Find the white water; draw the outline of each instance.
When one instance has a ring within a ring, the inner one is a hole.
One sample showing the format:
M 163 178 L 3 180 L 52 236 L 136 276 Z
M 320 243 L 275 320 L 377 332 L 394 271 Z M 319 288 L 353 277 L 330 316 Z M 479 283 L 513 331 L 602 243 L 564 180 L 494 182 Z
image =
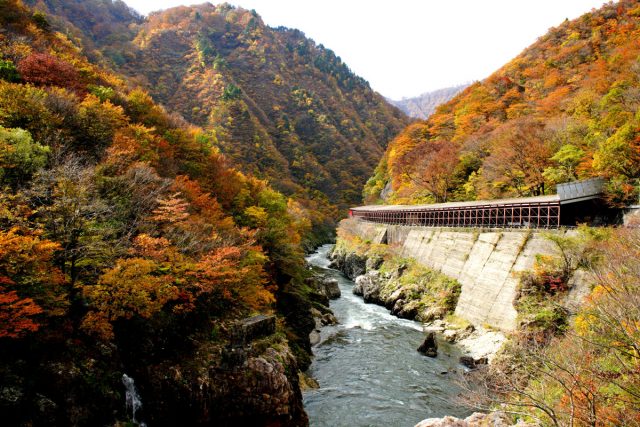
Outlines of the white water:
M 341 298 L 331 302 L 331 308 L 341 324 L 323 328 L 320 343 L 314 347 L 315 358 L 309 372 L 320 384 L 320 389 L 304 392 L 305 408 L 310 418 L 311 426 L 324 427 L 355 426 L 413 426 L 422 419 L 450 415 L 466 417 L 471 412 L 457 404 L 456 397 L 460 391 L 453 381 L 454 371 L 459 368 L 457 361 L 459 354 L 455 348 L 441 343 L 438 358 L 432 359 L 422 355 L 415 351 L 425 337 L 421 323 L 393 317 L 384 307 L 364 303 L 363 299 L 352 294 L 353 282 L 344 277 L 340 272 L 328 269 L 329 261 L 326 257 L 332 245 L 325 245 L 307 258 L 308 263 L 324 269 L 327 275 L 338 280 L 342 294 Z
M 127 414 L 131 413 L 131 421 L 141 427 L 146 427 L 146 424 L 137 420 L 136 415 L 137 411 L 142 407 L 142 402 L 135 385 L 134 379 L 125 374 L 123 374 L 122 378 L 122 382 L 125 387 L 125 402 Z

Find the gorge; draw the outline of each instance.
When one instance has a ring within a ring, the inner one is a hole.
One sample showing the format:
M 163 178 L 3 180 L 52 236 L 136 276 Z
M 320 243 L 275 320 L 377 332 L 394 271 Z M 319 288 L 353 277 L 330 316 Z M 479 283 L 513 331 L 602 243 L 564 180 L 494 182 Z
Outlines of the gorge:
M 365 425 L 398 425 L 411 426 L 428 417 L 441 417 L 447 415 L 465 416 L 471 413 L 460 405 L 456 398 L 461 389 L 455 384 L 456 371 L 463 369 L 458 363 L 458 350 L 445 342 L 440 344 L 440 356 L 435 359 L 423 356 L 415 350 L 424 338 L 422 323 L 393 317 L 385 308 L 366 303 L 352 292 L 354 283 L 336 270 L 329 269 L 331 245 L 324 245 L 315 253 L 306 258 L 309 263 L 320 268 L 323 274 L 339 281 L 343 296 L 330 305 L 339 322 L 338 325 L 323 327 L 321 341 L 313 347 L 315 356 L 309 372 L 320 384 L 319 388 L 305 391 L 304 396 L 305 408 L 310 418 L 310 426 Z
M 120 0 L 0 0 L 0 418 L 7 426 L 272 426 L 413 425 L 426 417 L 470 416 L 469 404 L 491 415 L 470 415 L 473 423 L 528 423 L 540 426 L 640 426 L 640 215 L 640 7 L 636 0 L 620 0 L 559 24 L 488 78 L 434 96 L 441 104 L 423 120 L 409 118 L 349 67 L 335 52 L 296 29 L 269 26 L 256 11 L 228 4 L 179 6 L 142 16 Z M 349 26 L 364 23 L 368 10 L 412 11 L 395 4 L 369 4 L 352 17 Z M 418 41 L 410 54 L 424 57 L 432 40 Z M 389 62 L 389 53 L 366 40 L 377 60 Z M 462 389 L 455 372 L 475 385 Z

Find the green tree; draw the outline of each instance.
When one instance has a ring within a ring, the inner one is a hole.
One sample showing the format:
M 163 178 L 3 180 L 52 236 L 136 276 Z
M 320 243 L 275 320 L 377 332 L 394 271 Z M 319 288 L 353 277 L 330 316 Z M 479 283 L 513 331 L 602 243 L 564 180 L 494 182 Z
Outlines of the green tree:
M 242 93 L 241 89 L 233 83 L 229 83 L 225 88 L 222 97 L 223 100 L 231 100 L 238 99 L 241 97 Z
M 9 82 L 16 82 L 20 80 L 20 76 L 14 63 L 10 60 L 0 60 L 0 79 L 5 80 Z
M 0 126 L 0 182 L 14 186 L 14 187 L 30 179 L 33 174 L 40 169 L 45 166 L 49 152 L 49 148 L 34 142 L 29 132 L 20 128 L 8 129 Z
M 571 144 L 567 144 L 560 148 L 550 159 L 557 165 L 546 168 L 542 175 L 552 183 L 560 183 L 577 180 L 576 169 L 585 156 L 585 152 L 581 149 Z

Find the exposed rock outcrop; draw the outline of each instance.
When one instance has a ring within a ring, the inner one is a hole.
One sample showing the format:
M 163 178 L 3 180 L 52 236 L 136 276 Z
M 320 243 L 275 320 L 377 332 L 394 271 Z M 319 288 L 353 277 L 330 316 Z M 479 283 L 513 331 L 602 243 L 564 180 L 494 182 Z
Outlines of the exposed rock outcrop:
M 358 272 L 364 265 L 364 274 L 356 277 L 353 293 L 361 296 L 367 302 L 385 306 L 397 317 L 427 322 L 426 330 L 440 333 L 446 341 L 459 344 L 465 354 L 475 361 L 485 358 L 490 361 L 506 339 L 502 332 L 472 325 L 464 322 L 460 325 L 450 324 L 442 320 L 451 308 L 437 304 L 425 304 L 421 294 L 435 291 L 427 286 L 414 284 L 403 278 L 408 268 L 404 262 L 397 263 L 391 270 L 385 262 L 383 270 L 383 257 L 377 252 L 355 255 L 348 250 L 346 245 L 338 245 L 331 256 L 335 268 L 347 268 L 351 274 L 354 270 L 354 260 L 357 260 Z M 380 234 L 379 226 L 372 224 L 363 224 L 363 236 L 368 238 Z M 391 240 L 400 238 L 394 230 L 389 236 Z
M 149 367 L 150 382 L 141 391 L 146 419 L 150 425 L 217 425 L 221 426 L 248 425 L 307 426 L 308 420 L 303 408 L 296 360 L 286 346 L 268 347 L 263 353 L 253 354 L 253 350 L 247 349 L 246 360 L 237 359 L 236 366 L 215 364 L 216 356 L 203 347 L 198 353 L 200 357 L 188 362 Z
M 365 302 L 376 303 L 382 305 L 386 305 L 384 301 L 380 299 L 381 279 L 378 271 L 373 271 L 359 276 L 355 279 L 355 285 L 352 292 L 356 295 L 362 296 Z
M 320 333 L 323 326 L 338 324 L 338 321 L 332 312 L 327 312 L 323 313 L 313 307 L 311 310 L 315 323 L 314 329 L 310 332 L 309 337 L 312 346 L 318 344 L 321 338 Z
M 319 280 L 317 286 L 318 291 L 324 295 L 331 300 L 339 298 L 341 295 L 341 293 L 337 279 L 326 278 L 322 278 L 324 279 Z
M 346 276 L 352 280 L 366 272 L 367 268 L 366 264 L 368 258 L 364 255 L 357 254 L 353 252 L 342 251 L 341 249 L 336 247 L 336 248 L 331 255 L 332 262 L 330 266 L 343 272 Z
M 500 412 L 488 413 L 490 414 L 479 413 L 475 413 L 465 419 L 461 419 L 449 416 L 442 418 L 434 418 L 426 419 L 415 425 L 415 427 L 500 427 L 534 427 L 534 424 L 519 422 L 515 425 L 511 423 L 506 415 Z

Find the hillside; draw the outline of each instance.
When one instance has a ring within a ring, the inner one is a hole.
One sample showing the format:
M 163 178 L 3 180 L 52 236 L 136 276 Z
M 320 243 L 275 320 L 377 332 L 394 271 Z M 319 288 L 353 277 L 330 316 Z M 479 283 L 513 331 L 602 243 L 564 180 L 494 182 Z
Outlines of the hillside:
M 328 216 L 337 216 L 329 207 L 337 205 L 340 209 L 360 201 L 360 190 L 390 141 L 408 122 L 406 117 L 371 89 L 366 81 L 356 75 L 330 50 L 309 40 L 300 31 L 266 26 L 256 12 L 230 6 L 205 4 L 191 7 L 179 7 L 151 14 L 147 20 L 138 24 L 136 15 L 120 19 L 118 25 L 87 26 L 83 11 L 107 15 L 106 20 L 112 20 L 116 14 L 105 0 L 90 0 L 100 6 L 93 10 L 85 5 L 63 8 L 54 0 L 38 1 L 50 13 L 60 15 L 72 27 L 79 28 L 93 40 L 104 60 L 146 89 L 155 100 L 192 123 L 203 127 L 228 159 L 244 171 L 270 181 L 274 187 L 288 195 L 295 194 L 312 211 L 324 210 Z M 118 32 L 122 24 L 127 24 L 127 31 Z M 101 33 L 113 29 L 109 37 Z
M 443 104 L 451 99 L 461 91 L 468 86 L 468 84 L 440 89 L 433 91 L 424 93 L 418 96 L 409 98 L 404 98 L 400 100 L 389 100 L 389 102 L 397 107 L 406 114 L 411 117 L 421 119 L 427 119 L 436 109 L 439 105 Z
M 612 205 L 637 201 L 640 172 L 640 118 L 637 113 L 640 104 L 638 63 L 640 30 L 640 8 L 635 1 L 624 0 L 604 7 L 554 28 L 514 59 L 485 80 L 471 85 L 449 102 L 440 106 L 428 120 L 409 125 L 390 145 L 364 192 L 369 202 L 377 200 L 382 189 L 391 187 L 393 193 L 387 201 L 408 203 L 482 199 L 499 197 L 536 195 L 554 192 L 554 184 L 595 176 L 605 177 L 608 181 L 607 196 Z
M 308 335 L 314 324 L 309 311 L 312 293 L 300 243 L 311 222 L 298 202 L 279 193 L 262 180 L 234 169 L 218 148 L 212 134 L 157 105 L 146 92 L 82 54 L 92 50 L 80 39 L 55 31 L 52 17 L 25 7 L 21 0 L 4 0 L 0 2 L 0 241 L 0 412 L 6 425 L 121 425 L 142 420 L 152 425 L 255 424 L 255 420 L 278 425 L 307 425 L 296 373 L 308 365 L 310 354 Z M 234 359 L 228 350 L 237 339 L 235 321 L 257 313 L 277 315 L 271 334 Z M 137 414 L 125 405 L 124 390 L 133 378 L 145 405 Z

